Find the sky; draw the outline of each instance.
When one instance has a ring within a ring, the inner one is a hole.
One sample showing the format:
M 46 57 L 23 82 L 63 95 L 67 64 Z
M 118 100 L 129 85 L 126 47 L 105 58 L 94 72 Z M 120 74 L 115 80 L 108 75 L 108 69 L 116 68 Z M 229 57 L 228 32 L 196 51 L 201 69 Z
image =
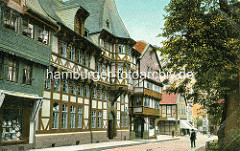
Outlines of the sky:
M 164 16 L 162 15 L 166 14 L 164 10 L 164 7 L 171 1 L 169 0 L 115 0 L 116 5 L 119 13 L 131 37 L 132 38 L 137 41 L 142 40 L 143 40 L 153 45 L 160 46 L 161 46 L 161 42 L 165 39 L 162 37 L 157 37 L 161 32 L 161 31 L 164 26 Z

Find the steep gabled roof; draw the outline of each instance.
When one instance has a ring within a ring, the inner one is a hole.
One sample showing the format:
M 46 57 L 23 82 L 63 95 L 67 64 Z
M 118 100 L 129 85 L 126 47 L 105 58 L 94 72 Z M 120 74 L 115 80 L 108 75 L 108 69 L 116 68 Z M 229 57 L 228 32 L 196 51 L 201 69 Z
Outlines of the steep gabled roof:
M 145 49 L 149 44 L 145 43 L 147 42 L 140 41 L 135 44 L 135 48 L 138 52 L 142 54 Z
M 164 104 L 168 105 L 169 104 L 170 105 L 177 104 L 177 102 L 179 94 L 175 94 L 173 93 L 169 94 L 164 91 L 162 94 L 162 99 L 159 103 L 159 104 L 164 105 Z

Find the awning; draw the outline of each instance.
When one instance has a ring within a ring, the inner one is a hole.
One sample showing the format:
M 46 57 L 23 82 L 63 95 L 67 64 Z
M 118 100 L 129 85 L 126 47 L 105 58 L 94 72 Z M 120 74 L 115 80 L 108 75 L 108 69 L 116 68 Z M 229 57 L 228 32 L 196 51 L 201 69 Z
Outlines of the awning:
M 8 91 L 4 90 L 0 90 L 0 109 L 4 101 L 6 95 L 10 95 L 11 96 L 25 98 L 35 100 L 35 101 L 32 112 L 31 120 L 33 121 L 35 120 L 40 109 L 42 105 L 42 100 L 43 98 L 36 95 L 31 94 L 27 94 L 16 92 Z
M 44 98 L 37 96 L 39 95 L 29 94 L 22 93 L 9 91 L 4 90 L 0 90 L 0 94 L 4 94 L 12 96 L 25 98 L 37 100 L 42 99 Z
M 183 129 L 191 129 L 198 130 L 190 124 L 187 120 L 180 120 L 180 128 Z

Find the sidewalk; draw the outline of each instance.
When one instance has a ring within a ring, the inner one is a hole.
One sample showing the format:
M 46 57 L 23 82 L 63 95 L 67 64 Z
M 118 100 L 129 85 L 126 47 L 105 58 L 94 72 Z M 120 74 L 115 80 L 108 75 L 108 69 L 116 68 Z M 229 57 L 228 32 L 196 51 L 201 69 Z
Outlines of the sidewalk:
M 162 142 L 166 141 L 179 140 L 179 138 L 177 137 L 172 138 L 171 136 L 163 135 L 159 135 L 158 134 L 157 139 L 146 139 L 148 140 L 140 139 L 124 141 L 113 141 L 98 143 L 86 144 L 70 146 L 56 147 L 52 148 L 34 149 L 30 151 L 78 151 L 82 150 L 86 151 L 87 150 L 95 151 L 99 151 L 101 150 L 114 148 L 130 146 L 144 144 L 156 142 Z

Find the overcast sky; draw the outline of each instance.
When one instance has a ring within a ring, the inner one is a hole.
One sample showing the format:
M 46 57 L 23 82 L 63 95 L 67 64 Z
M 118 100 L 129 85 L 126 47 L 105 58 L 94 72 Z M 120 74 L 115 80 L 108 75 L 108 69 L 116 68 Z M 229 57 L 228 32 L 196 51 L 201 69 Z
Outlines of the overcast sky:
M 170 0 L 115 0 L 116 6 L 117 4 L 118 11 L 128 31 L 133 39 L 138 41 L 139 40 L 143 40 L 152 44 L 153 45 L 161 46 L 161 41 L 162 43 L 163 39 L 156 36 L 161 32 L 161 28 L 163 28 L 164 24 L 164 19 L 163 15 L 165 14 L 164 7 L 168 4 Z

